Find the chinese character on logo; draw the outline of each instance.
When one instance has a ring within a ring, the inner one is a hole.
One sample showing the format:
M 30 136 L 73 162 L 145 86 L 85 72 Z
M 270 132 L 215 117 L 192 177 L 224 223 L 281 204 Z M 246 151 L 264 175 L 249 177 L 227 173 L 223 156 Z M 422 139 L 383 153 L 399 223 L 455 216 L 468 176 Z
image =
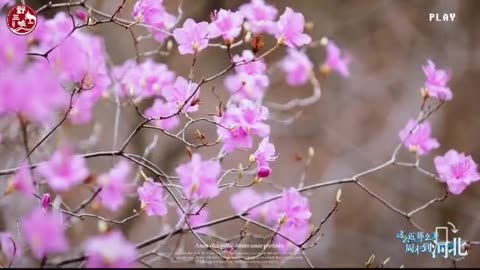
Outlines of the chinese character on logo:
M 14 34 L 21 35 L 26 35 L 32 32 L 35 28 L 37 24 L 37 20 L 36 13 L 33 9 L 26 5 L 16 5 L 9 10 L 6 18 L 8 27 Z

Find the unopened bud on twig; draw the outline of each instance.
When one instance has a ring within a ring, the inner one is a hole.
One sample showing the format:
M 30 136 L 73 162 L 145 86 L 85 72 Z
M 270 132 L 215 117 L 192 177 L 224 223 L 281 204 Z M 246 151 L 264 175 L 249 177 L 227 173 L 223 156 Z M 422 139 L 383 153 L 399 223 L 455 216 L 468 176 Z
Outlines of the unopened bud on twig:
M 107 222 L 102 220 L 99 220 L 98 224 L 98 228 L 99 232 L 103 234 L 104 233 L 108 232 L 109 229 L 108 226 Z
M 339 203 L 341 202 L 342 190 L 340 189 L 339 188 L 336 194 L 336 202 Z
M 369 258 L 365 264 L 366 267 L 368 267 L 373 264 L 373 263 L 375 259 L 375 255 L 373 253 Z

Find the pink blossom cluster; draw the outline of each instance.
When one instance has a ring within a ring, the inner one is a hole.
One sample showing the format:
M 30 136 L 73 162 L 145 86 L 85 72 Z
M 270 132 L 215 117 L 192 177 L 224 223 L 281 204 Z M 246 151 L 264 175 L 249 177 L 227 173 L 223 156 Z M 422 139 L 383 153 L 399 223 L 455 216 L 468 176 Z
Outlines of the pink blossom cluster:
M 69 117 L 70 121 L 75 124 L 86 124 L 91 122 L 94 105 L 105 95 L 111 83 L 106 64 L 107 59 L 104 42 L 102 38 L 92 35 L 86 32 L 76 31 L 70 34 L 73 29 L 72 19 L 66 14 L 62 12 L 57 14 L 53 19 L 49 20 L 42 24 L 38 32 L 44 35 L 39 35 L 40 45 L 34 50 L 44 52 L 51 48 L 58 45 L 48 56 L 51 65 L 58 75 L 63 85 L 73 84 L 73 88 L 79 89 L 79 93 L 74 97 L 73 104 Z M 51 33 L 55 33 L 53 37 L 50 37 Z
M 2 68 L 0 75 L 0 116 L 11 116 L 20 117 L 25 121 L 31 121 L 40 124 L 52 121 L 55 117 L 55 113 L 65 108 L 68 101 L 68 96 L 61 87 L 59 78 L 54 71 L 44 59 L 39 59 L 36 61 L 28 62 L 27 54 L 30 40 L 25 36 L 17 36 L 8 30 L 5 24 L 0 24 L 0 36 L 2 40 L 0 44 L 0 65 Z
M 221 192 L 217 184 L 221 170 L 221 166 L 218 161 L 210 160 L 202 160 L 202 157 L 198 154 L 193 154 L 190 162 L 181 165 L 177 167 L 176 171 L 180 179 L 185 197 L 192 200 L 214 198 Z
M 153 124 L 158 127 L 165 130 L 171 130 L 177 127 L 180 122 L 177 116 L 180 112 L 194 112 L 198 110 L 198 104 L 200 92 L 198 84 L 188 80 L 181 76 L 177 76 L 164 64 L 157 63 L 150 59 L 138 64 L 135 61 L 129 60 L 120 66 L 114 68 L 113 75 L 119 82 L 116 92 L 123 100 L 132 100 L 137 103 L 148 98 L 154 98 L 153 104 L 144 111 L 146 117 L 153 119 Z
M 447 101 L 452 99 L 452 93 L 450 89 L 447 85 L 451 77 L 451 72 L 441 69 L 437 69 L 435 64 L 432 60 L 428 60 L 426 65 L 422 66 L 426 79 L 422 94 L 427 97 L 431 97 Z
M 275 237 L 275 241 L 279 254 L 286 254 L 291 251 L 295 252 L 299 251 L 296 245 L 304 242 L 309 235 L 311 227 L 309 221 L 312 215 L 307 198 L 301 195 L 298 191 L 293 188 L 289 188 L 284 190 L 280 199 L 256 206 L 266 199 L 270 198 L 274 194 L 268 193 L 260 194 L 251 189 L 245 189 L 237 193 L 232 196 L 230 202 L 236 213 L 241 214 L 247 213 L 248 218 L 258 221 L 262 219 L 273 228 L 277 228 L 279 235 Z M 284 238 L 282 235 L 287 237 L 295 243 L 295 244 Z
M 238 65 L 235 68 L 235 74 L 227 76 L 224 82 L 226 89 L 230 92 L 232 99 L 237 100 L 246 99 L 254 101 L 262 100 L 268 88 L 270 82 L 268 77 L 266 74 L 266 66 L 263 60 L 254 61 L 255 57 L 252 51 L 248 50 L 244 50 L 241 56 L 236 54 L 233 58 L 235 63 L 247 63 Z
M 223 9 L 213 12 L 211 18 L 211 23 L 202 21 L 197 23 L 192 19 L 185 20 L 183 26 L 174 30 L 173 35 L 177 43 L 180 54 L 196 54 L 205 49 L 208 45 L 210 40 L 221 36 L 227 45 L 231 45 L 236 37 L 238 37 L 242 30 L 244 19 L 248 22 L 246 28 L 250 31 L 257 34 L 265 32 L 275 37 L 279 44 L 284 44 L 289 47 L 299 47 L 309 44 L 312 40 L 310 36 L 304 33 L 305 21 L 303 14 L 296 12 L 288 6 L 276 22 L 277 10 L 263 1 L 254 0 L 250 3 L 240 6 L 238 11 L 225 10 Z
M 223 143 L 223 150 L 228 153 L 238 149 L 249 149 L 253 147 L 253 136 L 258 136 L 265 139 L 270 133 L 270 126 L 263 122 L 269 118 L 269 112 L 268 108 L 260 104 L 247 100 L 243 100 L 238 103 L 233 103 L 228 106 L 226 112 L 220 117 L 215 117 L 217 122 L 221 124 L 221 125 L 217 127 L 217 132 Z
M 167 65 L 155 62 L 150 58 L 139 64 L 130 59 L 126 61 L 121 65 L 113 68 L 112 74 L 118 84 L 115 91 L 122 99 L 131 99 L 137 102 L 150 97 L 159 97 L 162 95 L 162 91 L 165 86 L 172 84 L 175 80 L 175 73 L 168 69 Z
M 91 268 L 134 268 L 136 265 L 136 261 L 138 254 L 136 247 L 131 242 L 127 241 L 120 231 L 115 230 L 102 235 L 93 237 L 88 240 L 85 245 L 85 254 L 87 257 L 86 267 Z
M 163 5 L 163 0 L 140 0 L 135 3 L 133 10 L 132 16 L 137 22 L 146 24 L 151 27 L 149 29 L 154 36 L 155 40 L 159 42 L 164 42 L 168 35 L 168 31 L 176 24 L 177 18 L 173 15 L 167 12 L 166 8 Z
M 477 168 L 477 163 L 470 157 L 451 148 L 444 156 L 435 156 L 434 162 L 438 175 L 438 180 L 446 184 L 449 192 L 456 195 L 460 194 L 470 185 L 480 179 L 480 175 Z M 431 151 L 440 147 L 438 140 L 432 137 L 432 129 L 429 122 L 410 119 L 406 125 L 399 133 L 402 144 L 412 152 L 419 156 L 427 155 Z M 449 82 L 450 73 L 440 69 L 436 70 L 434 61 L 428 60 L 427 65 L 423 66 L 424 73 L 427 77 L 423 94 L 426 98 L 431 97 L 445 101 L 451 100 L 452 96 L 452 91 L 445 85 Z

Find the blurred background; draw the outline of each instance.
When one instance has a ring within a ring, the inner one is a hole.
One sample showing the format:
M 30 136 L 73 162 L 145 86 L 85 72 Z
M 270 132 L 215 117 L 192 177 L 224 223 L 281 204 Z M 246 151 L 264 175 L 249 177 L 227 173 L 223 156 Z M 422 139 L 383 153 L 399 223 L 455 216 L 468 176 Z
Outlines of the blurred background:
M 451 88 L 455 97 L 432 116 L 433 135 L 441 142 L 441 147 L 422 160 L 422 166 L 434 172 L 432 159 L 436 155 L 442 155 L 451 148 L 471 154 L 475 160 L 480 161 L 479 121 L 480 81 L 480 2 L 472 0 L 392 1 L 361 1 L 271 0 L 267 2 L 276 6 L 281 14 L 287 5 L 303 15 L 314 27 L 308 32 L 315 41 L 325 36 L 352 55 L 351 77 L 346 79 L 334 74 L 321 82 L 322 96 L 319 102 L 304 109 L 302 115 L 290 125 L 272 121 L 271 141 L 275 144 L 279 158 L 272 165 L 271 182 L 280 187 L 297 186 L 304 170 L 306 185 L 347 177 L 386 162 L 399 142 L 398 133 L 410 118 L 417 116 L 421 101 L 420 90 L 424 81 L 421 65 L 431 58 L 438 66 L 452 70 Z M 404 243 L 394 237 L 399 231 L 416 232 L 406 219 L 396 214 L 352 183 L 341 186 L 343 193 L 340 208 L 322 228 L 323 237 L 319 244 L 306 253 L 316 267 L 362 267 L 373 253 L 378 261 L 390 257 L 387 267 L 453 267 L 452 262 L 441 258 L 433 259 L 428 254 L 406 255 Z M 441 184 L 409 168 L 390 167 L 360 180 L 368 187 L 398 208 L 408 212 L 444 193 Z M 476 207 L 479 201 L 480 184 L 473 184 L 460 196 L 452 196 L 415 216 L 413 220 L 429 232 L 449 221 L 454 223 L 463 239 L 480 240 L 480 208 Z M 96 125 L 65 126 L 57 137 L 50 142 L 54 145 L 60 140 L 86 140 L 97 129 L 96 142 L 89 149 L 112 150 L 113 122 L 117 106 L 111 102 L 105 102 L 95 108 Z M 134 140 L 127 151 L 142 154 L 157 133 L 159 142 L 149 156 L 150 160 L 173 176 L 175 166 L 189 159 L 184 145 L 152 130 L 143 130 Z M 94 26 L 90 31 L 105 38 L 106 48 L 113 64 L 117 65 L 134 56 L 134 45 L 130 33 L 116 24 Z M 162 218 L 148 218 L 144 216 L 120 227 L 131 241 L 138 242 L 173 227 L 179 216 L 172 207 L 169 216 Z M 200 21 L 209 21 L 210 12 L 218 8 L 235 9 L 245 1 L 202 1 L 183 0 L 184 16 Z M 320 223 L 333 207 L 338 186 L 320 188 L 309 194 L 313 225 Z M 267 93 L 267 101 L 284 102 L 295 97 L 311 96 L 311 86 L 289 87 L 278 72 L 272 75 L 272 84 Z M 196 80 L 218 72 L 228 65 L 228 58 L 216 49 L 210 49 L 201 53 L 194 74 Z M 202 87 L 200 116 L 214 112 L 218 101 L 209 89 L 214 86 L 217 94 L 226 102 L 228 95 L 221 79 Z M 155 60 L 165 63 L 179 75 L 187 77 L 192 58 L 180 55 L 175 48 L 169 56 L 159 56 Z M 209 202 L 210 220 L 233 214 L 228 198 L 239 189 L 232 189 Z M 122 107 L 117 148 L 140 121 L 132 107 Z M 29 207 L 2 203 L 3 229 L 15 228 L 16 219 Z M 88 220 L 71 230 L 72 241 L 80 245 L 87 236 L 96 232 L 96 220 Z M 238 234 L 245 223 L 235 221 L 210 228 L 218 235 L 230 237 Z M 91 193 L 87 188 L 80 188 L 62 196 L 68 204 L 76 205 Z M 457 263 L 460 268 L 480 265 L 480 248 L 474 247 L 466 259 Z M 91 1 L 86 2 L 111 15 L 122 1 Z M 113 158 L 99 158 L 88 162 L 93 170 L 100 173 L 109 169 Z M 191 129 L 190 140 L 196 127 L 212 142 L 216 137 L 216 129 L 212 125 L 200 123 Z M 318 69 L 325 59 L 324 47 L 318 47 L 306 51 Z M 429 22 L 428 13 L 456 13 L 455 22 Z M 249 153 L 239 153 L 225 159 L 223 167 L 237 167 L 239 162 L 247 163 Z M 133 198 L 122 214 L 100 213 L 118 219 L 131 215 L 132 206 L 138 209 L 138 203 Z M 24 149 L 10 149 L 4 145 L 0 149 L 0 160 L 7 160 Z M 193 265 L 158 259 L 153 266 L 185 267 Z M 131 21 L 131 12 L 135 1 L 128 0 L 120 15 Z M 281 59 L 285 52 L 283 47 L 267 58 L 267 65 Z M 266 181 L 253 187 L 259 191 L 279 192 Z M 175 15 L 180 0 L 164 0 L 168 10 Z M 302 258 L 293 258 L 285 267 L 307 267 Z M 192 249 L 197 240 L 190 235 L 184 237 L 185 249 Z M 315 148 L 315 156 L 306 170 L 305 163 L 309 147 Z M 152 40 L 141 43 L 141 50 L 149 50 L 159 45 Z M 287 113 L 272 112 L 275 118 L 285 119 L 296 114 L 294 110 Z M 206 156 L 214 156 L 219 149 L 215 147 L 199 151 Z M 25 1 L 37 8 L 49 1 Z M 143 28 L 133 28 L 136 35 L 146 34 Z M 249 224 L 249 230 L 267 234 Z M 409 162 L 410 155 L 402 153 L 401 158 Z M 43 13 L 52 17 L 58 9 Z M 215 264 L 209 267 L 225 267 L 229 265 Z M 266 48 L 272 46 L 272 40 L 267 40 Z M 178 239 L 174 237 L 169 245 L 173 246 Z M 1 168 L 13 167 L 5 162 Z M 233 54 L 242 53 L 238 47 Z M 146 108 L 151 104 L 147 102 L 141 106 Z M 253 264 L 249 266 L 276 266 Z M 36 161 L 44 160 L 39 156 Z

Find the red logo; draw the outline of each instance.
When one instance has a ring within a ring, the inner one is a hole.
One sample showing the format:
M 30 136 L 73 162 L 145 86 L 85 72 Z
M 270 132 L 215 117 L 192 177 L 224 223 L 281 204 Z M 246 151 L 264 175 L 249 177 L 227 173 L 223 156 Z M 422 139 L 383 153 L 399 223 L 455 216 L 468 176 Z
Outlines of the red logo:
M 26 5 L 16 5 L 10 9 L 8 13 L 6 18 L 8 27 L 14 34 L 21 35 L 26 35 L 32 32 L 35 28 L 37 24 L 37 18 L 36 13 L 33 9 Z

